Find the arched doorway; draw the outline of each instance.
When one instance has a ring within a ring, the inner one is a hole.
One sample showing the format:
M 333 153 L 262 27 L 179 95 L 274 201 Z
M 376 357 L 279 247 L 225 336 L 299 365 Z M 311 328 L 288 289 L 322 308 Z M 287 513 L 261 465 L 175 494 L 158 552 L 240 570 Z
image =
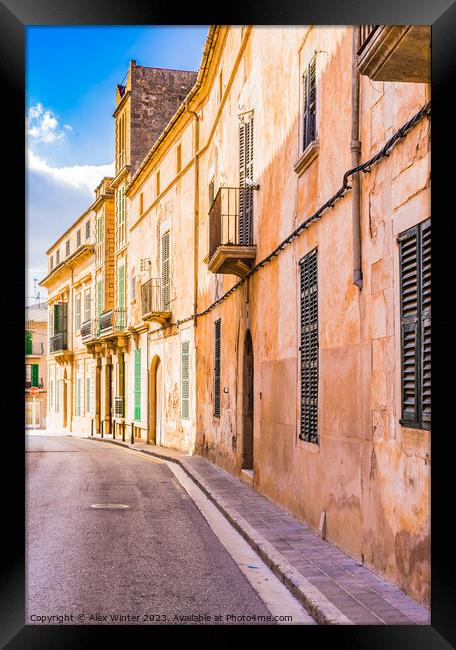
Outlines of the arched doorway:
M 152 360 L 149 371 L 150 382 L 149 383 L 149 420 L 148 443 L 159 445 L 163 445 L 163 408 L 164 404 L 163 375 L 162 364 L 157 354 Z
M 243 381 L 242 404 L 242 430 L 243 434 L 242 439 L 242 469 L 253 470 L 254 446 L 254 363 L 252 339 L 250 330 L 247 330 L 245 334 L 243 356 Z

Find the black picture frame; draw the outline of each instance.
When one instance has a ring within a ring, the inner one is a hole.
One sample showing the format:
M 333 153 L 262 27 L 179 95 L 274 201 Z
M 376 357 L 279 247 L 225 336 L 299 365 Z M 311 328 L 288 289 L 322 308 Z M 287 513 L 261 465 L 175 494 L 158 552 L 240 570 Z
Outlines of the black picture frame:
M 455 435 L 448 412 L 451 404 L 450 388 L 454 383 L 451 373 L 446 381 L 445 369 L 453 370 L 451 336 L 452 257 L 449 247 L 454 240 L 453 173 L 451 159 L 454 149 L 453 107 L 449 102 L 455 76 L 456 46 L 456 5 L 446 0 L 392 0 L 356 2 L 328 0 L 304 4 L 287 0 L 263 2 L 256 7 L 236 0 L 217 8 L 217 16 L 205 15 L 201 5 L 193 4 L 179 8 L 179 24 L 323 24 L 432 24 L 432 164 L 433 170 L 432 207 L 439 220 L 433 234 L 433 374 L 435 378 L 433 386 L 432 507 L 432 602 L 430 626 L 355 626 L 325 627 L 309 626 L 299 632 L 299 643 L 313 645 L 324 637 L 328 647 L 415 650 L 441 650 L 456 646 L 455 583 L 452 559 L 454 543 L 451 531 L 453 504 L 450 478 L 454 472 L 450 443 Z M 2 514 L 4 550 L 2 554 L 1 584 L 0 643 L 6 648 L 80 648 L 106 642 L 106 634 L 114 631 L 118 643 L 131 643 L 140 634 L 156 635 L 159 630 L 132 626 L 33 626 L 24 626 L 24 527 L 25 523 L 24 486 L 23 325 L 25 282 L 21 277 L 20 251 L 25 238 L 23 197 L 26 190 L 24 177 L 25 129 L 25 25 L 173 24 L 176 12 L 171 3 L 153 3 L 136 0 L 114 4 L 113 0 L 84 1 L 54 0 L 4 0 L 0 5 L 0 62 L 3 84 L 2 102 L 3 150 L 3 241 L 4 317 L 3 347 L 8 356 L 4 367 L 2 447 L 4 468 L 2 475 Z M 185 627 L 187 644 L 195 633 L 216 643 L 222 634 L 218 628 Z M 267 628 L 268 636 L 274 643 L 274 634 L 280 634 L 280 640 L 292 628 Z M 227 641 L 236 628 L 224 628 L 223 634 Z

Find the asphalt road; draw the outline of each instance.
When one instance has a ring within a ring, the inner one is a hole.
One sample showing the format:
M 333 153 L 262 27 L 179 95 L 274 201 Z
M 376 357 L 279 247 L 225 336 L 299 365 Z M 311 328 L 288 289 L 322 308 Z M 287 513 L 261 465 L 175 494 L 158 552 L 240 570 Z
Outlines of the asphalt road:
M 29 436 L 27 440 L 26 489 L 26 623 L 31 624 L 148 624 L 243 623 L 238 619 L 227 620 L 227 616 L 267 616 L 271 614 L 165 463 L 159 464 L 134 452 L 87 440 L 68 437 Z M 128 509 L 94 509 L 93 504 L 125 504 Z

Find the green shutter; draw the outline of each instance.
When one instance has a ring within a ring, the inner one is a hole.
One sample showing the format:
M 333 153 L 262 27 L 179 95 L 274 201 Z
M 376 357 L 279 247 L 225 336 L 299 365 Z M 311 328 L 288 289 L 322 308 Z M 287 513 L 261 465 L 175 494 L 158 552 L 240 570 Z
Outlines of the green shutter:
M 189 341 L 181 342 L 181 418 L 187 420 L 189 419 L 190 402 L 189 387 Z
M 102 279 L 97 280 L 97 315 L 99 318 L 101 314 L 103 309 L 102 298 L 103 300 L 102 291 Z
M 61 303 L 55 303 L 53 306 L 54 310 L 53 327 L 53 335 L 57 334 L 60 330 L 59 329 L 60 322 L 59 321 L 59 313 L 60 315 L 59 304 Z
M 38 387 L 39 383 L 39 376 L 38 378 L 39 370 L 39 365 L 37 364 L 32 364 L 32 386 L 34 387 Z
M 134 350 L 134 421 L 141 421 L 141 350 Z
M 26 330 L 25 335 L 25 354 L 32 354 L 32 332 Z

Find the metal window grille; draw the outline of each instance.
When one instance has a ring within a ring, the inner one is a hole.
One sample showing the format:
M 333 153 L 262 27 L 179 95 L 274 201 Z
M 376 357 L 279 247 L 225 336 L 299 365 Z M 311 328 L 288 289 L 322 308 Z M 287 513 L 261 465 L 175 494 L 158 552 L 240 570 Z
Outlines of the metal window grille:
M 401 423 L 411 427 L 429 429 L 431 421 L 431 221 L 429 219 L 399 235 L 401 331 Z
M 303 75 L 303 151 L 316 137 L 316 57 L 314 56 L 308 65 L 306 70 Z
M 221 319 L 214 322 L 214 417 L 220 417 L 221 391 Z
M 314 249 L 300 261 L 300 355 L 301 395 L 300 439 L 309 442 L 318 444 L 318 300 L 317 249 Z
M 181 342 L 181 416 L 183 420 L 188 420 L 190 416 L 190 404 L 189 381 L 190 381 L 189 374 L 189 341 Z

